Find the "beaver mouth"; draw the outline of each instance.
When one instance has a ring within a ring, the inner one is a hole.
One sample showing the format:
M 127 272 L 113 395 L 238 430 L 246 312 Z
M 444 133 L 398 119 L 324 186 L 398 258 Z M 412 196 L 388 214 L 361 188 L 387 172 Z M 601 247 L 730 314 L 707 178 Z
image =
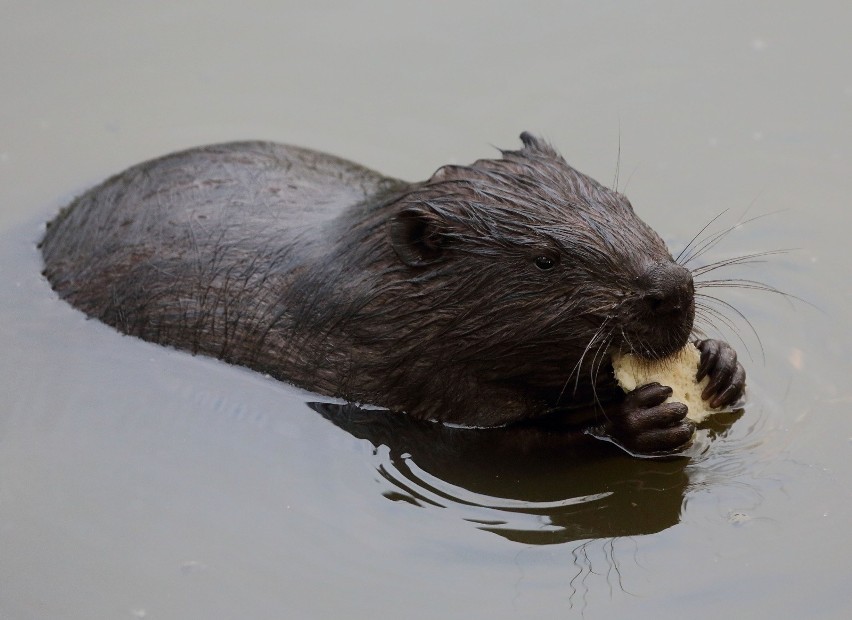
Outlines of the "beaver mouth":
M 675 315 L 670 313 L 654 316 L 644 316 L 639 320 L 634 316 L 627 326 L 621 328 L 622 342 L 622 348 L 641 358 L 649 360 L 656 360 L 668 357 L 685 346 L 688 342 L 692 332 L 695 310 L 693 302 Z
M 640 358 L 650 361 L 654 361 L 666 358 L 683 348 L 689 342 L 689 332 L 685 337 L 676 339 L 672 338 L 664 341 L 655 343 L 644 343 L 638 347 L 630 346 L 630 352 Z

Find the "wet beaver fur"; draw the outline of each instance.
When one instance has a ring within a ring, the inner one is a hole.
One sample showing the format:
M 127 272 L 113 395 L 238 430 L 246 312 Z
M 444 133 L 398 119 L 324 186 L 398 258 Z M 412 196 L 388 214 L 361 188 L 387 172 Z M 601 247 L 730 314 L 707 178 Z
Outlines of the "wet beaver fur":
M 680 403 L 663 404 L 669 389 L 653 383 L 624 396 L 611 380 L 609 351 L 628 350 L 649 358 L 664 357 L 686 344 L 692 332 L 695 309 L 692 273 L 675 262 L 659 235 L 636 216 L 627 198 L 571 168 L 549 144 L 524 132 L 522 149 L 467 166 L 445 165 L 422 183 L 393 180 L 346 160 L 300 148 L 264 142 L 231 143 L 191 149 L 135 166 L 78 197 L 50 223 L 42 243 L 46 277 L 60 296 L 89 315 L 133 336 L 246 366 L 319 393 L 380 406 L 421 418 L 472 426 L 489 427 L 544 419 L 598 425 L 617 442 L 635 452 L 671 451 L 689 442 L 692 428 Z M 746 377 L 733 349 L 719 340 L 701 341 L 701 373 L 712 375 L 705 397 L 722 406 L 740 398 Z

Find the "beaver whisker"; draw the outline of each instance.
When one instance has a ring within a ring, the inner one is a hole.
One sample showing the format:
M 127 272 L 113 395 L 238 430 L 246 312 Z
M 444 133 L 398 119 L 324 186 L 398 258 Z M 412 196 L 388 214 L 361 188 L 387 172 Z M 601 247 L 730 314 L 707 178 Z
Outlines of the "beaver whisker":
M 602 324 L 589 340 L 583 349 L 578 360 L 569 372 L 566 380 L 558 396 L 557 400 L 560 401 L 568 384 L 571 380 L 572 377 L 576 375 L 579 381 L 580 370 L 584 361 L 586 356 L 600 336 L 605 326 Z
M 684 266 L 696 259 L 717 246 L 726 236 L 738 228 L 742 224 L 738 223 L 728 228 L 714 233 L 697 243 L 687 255 L 683 257 L 682 261 L 678 260 L 677 262 Z M 717 218 L 727 212 L 725 209 Z M 716 220 L 714 219 L 710 223 Z
M 728 317 L 718 310 L 702 303 L 696 302 L 696 322 L 703 321 L 710 327 L 718 332 L 720 331 L 719 326 L 714 322 L 717 320 L 721 321 L 727 328 L 739 334 L 739 329 L 735 323 Z M 694 326 L 693 332 L 698 328 Z
M 590 377 L 594 402 L 599 402 L 597 391 L 598 380 L 601 367 L 607 358 L 606 354 L 608 349 L 609 339 L 608 337 L 602 340 L 592 360 L 592 363 L 590 369 Z M 575 385 L 575 394 L 577 389 Z
M 569 373 L 556 401 L 560 403 L 568 384 L 571 380 L 571 377 L 576 375 L 575 385 L 573 392 L 575 396 L 578 389 L 581 368 L 584 360 L 589 351 L 604 330 L 611 317 L 606 317 L 604 321 L 592 336 L 584 348 L 577 362 Z
M 779 213 L 781 211 L 775 211 L 755 216 L 748 219 L 739 221 L 727 228 L 713 234 L 696 245 L 690 253 L 681 261 L 686 248 L 678 255 L 676 262 L 684 266 L 718 245 L 728 234 L 741 227 L 763 218 Z M 715 221 L 729 210 L 726 209 L 709 221 L 690 242 L 687 247 L 691 246 L 702 233 Z
M 602 406 L 602 402 L 597 393 L 597 383 L 600 369 L 607 358 L 606 352 L 609 350 L 615 330 L 614 326 L 609 329 L 607 334 L 601 338 L 595 348 L 595 352 L 592 358 L 592 362 L 589 367 L 591 381 L 592 399 L 591 404 L 594 408 L 596 414 L 599 411 L 603 414 L 604 418 L 608 419 L 605 408 Z M 579 376 L 580 367 L 576 365 L 564 383 L 561 392 L 555 403 L 560 403 L 565 390 L 576 370 Z M 575 397 L 577 393 L 577 385 L 575 381 L 575 387 L 572 393 Z
M 732 311 L 747 324 L 757 341 L 760 348 L 761 358 L 765 364 L 765 350 L 763 346 L 762 341 L 754 325 L 738 308 L 731 303 L 713 296 L 696 292 L 695 296 L 696 300 L 701 299 L 707 300 L 709 302 L 714 302 Z M 709 308 L 707 305 L 705 308 Z M 749 352 L 746 346 L 750 356 L 750 351 Z
M 636 351 L 638 350 L 633 344 L 630 339 L 627 335 L 623 328 L 623 326 L 619 326 L 620 331 L 623 339 L 628 346 L 630 351 Z
M 739 328 L 736 323 L 719 310 L 708 305 L 696 302 L 696 318 L 700 318 L 701 321 L 705 322 L 720 335 L 723 331 L 715 323 L 713 319 L 721 321 L 736 337 L 743 346 L 751 359 L 753 359 L 749 348 L 743 337 Z M 707 333 L 698 328 L 693 330 L 697 334 L 700 332 L 705 338 Z M 702 312 L 699 314 L 699 307 Z
M 800 297 L 781 290 L 773 286 L 756 280 L 737 278 L 729 278 L 731 279 L 707 280 L 698 281 L 695 284 L 696 289 L 711 288 L 726 288 L 737 289 L 756 290 L 776 294 L 781 296 L 792 306 L 792 299 L 804 303 L 813 307 L 813 305 Z
M 708 337 L 708 332 L 703 328 L 699 325 L 695 325 L 692 330 L 691 335 L 693 341 L 698 340 L 704 339 Z M 708 323 L 709 327 L 716 331 L 716 333 L 720 333 L 718 329 L 713 322 L 709 320 L 705 317 L 702 317 L 702 320 Z
M 793 249 L 779 249 L 752 253 L 730 258 L 722 259 L 696 268 L 692 270 L 693 276 L 697 277 L 723 267 L 734 265 L 741 265 L 762 263 L 766 261 L 756 259 L 774 255 L 781 255 L 793 251 Z
M 621 160 L 621 151 L 622 147 L 621 140 L 621 131 L 619 126 L 618 140 L 617 155 L 616 165 L 614 175 L 613 182 L 611 186 L 614 192 L 618 192 L 618 185 L 620 172 Z
M 729 211 L 725 209 L 711 219 L 700 229 L 675 258 L 675 262 L 682 265 L 686 265 L 681 260 L 685 253 L 687 253 L 700 236 L 716 221 L 726 213 Z
M 714 330 L 719 331 L 719 327 L 714 321 L 719 321 L 732 331 L 751 357 L 751 352 L 735 322 L 728 317 L 722 310 L 732 311 L 740 319 L 745 322 L 759 344 L 761 356 L 765 361 L 765 352 L 761 339 L 754 326 L 739 309 L 732 304 L 716 297 L 706 294 L 707 289 L 722 288 L 757 290 L 781 295 L 788 301 L 799 298 L 782 291 L 773 286 L 754 280 L 743 278 L 717 279 L 701 279 L 701 277 L 723 268 L 728 267 L 761 263 L 765 257 L 786 254 L 793 249 L 779 249 L 759 252 L 754 252 L 730 258 L 725 258 L 691 269 L 694 283 L 696 304 L 696 318 L 710 324 Z M 724 210 L 702 227 L 699 231 L 681 251 L 675 260 L 680 265 L 685 266 L 709 252 L 732 232 L 742 226 L 781 212 L 775 211 L 740 220 L 731 226 L 712 234 L 701 240 L 702 235 L 728 210 Z M 698 293 L 703 289 L 706 293 Z

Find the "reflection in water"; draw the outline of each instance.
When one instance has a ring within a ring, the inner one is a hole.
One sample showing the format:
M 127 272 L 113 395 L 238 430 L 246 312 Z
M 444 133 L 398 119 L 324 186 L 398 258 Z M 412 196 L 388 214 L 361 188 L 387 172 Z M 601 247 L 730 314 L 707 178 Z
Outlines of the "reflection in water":
M 583 435 L 554 433 L 534 426 L 491 429 L 468 429 L 415 420 L 403 415 L 390 415 L 384 410 L 365 410 L 352 405 L 309 402 L 309 406 L 342 429 L 373 444 L 375 454 L 379 457 L 378 472 L 392 487 L 383 494 L 391 500 L 408 502 L 415 505 L 449 508 L 479 528 L 525 544 L 552 544 L 584 539 L 622 537 L 659 532 L 678 522 L 688 480 L 686 469 L 689 458 L 643 459 L 632 458 L 613 445 Z

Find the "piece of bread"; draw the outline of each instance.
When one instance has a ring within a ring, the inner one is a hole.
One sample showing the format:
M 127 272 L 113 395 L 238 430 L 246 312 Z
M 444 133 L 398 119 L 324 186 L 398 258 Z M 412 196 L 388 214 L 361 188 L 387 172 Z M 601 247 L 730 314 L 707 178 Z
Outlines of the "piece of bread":
M 700 359 L 700 352 L 692 343 L 688 343 L 685 347 L 671 356 L 660 360 L 649 361 L 630 354 L 614 354 L 612 360 L 616 381 L 625 392 L 629 392 L 640 386 L 655 382 L 672 388 L 673 394 L 665 402 L 680 402 L 688 406 L 687 418 L 697 423 L 702 421 L 710 415 L 723 409 L 712 409 L 701 397 L 702 391 L 709 382 L 709 377 L 704 377 L 700 383 L 695 379 Z

